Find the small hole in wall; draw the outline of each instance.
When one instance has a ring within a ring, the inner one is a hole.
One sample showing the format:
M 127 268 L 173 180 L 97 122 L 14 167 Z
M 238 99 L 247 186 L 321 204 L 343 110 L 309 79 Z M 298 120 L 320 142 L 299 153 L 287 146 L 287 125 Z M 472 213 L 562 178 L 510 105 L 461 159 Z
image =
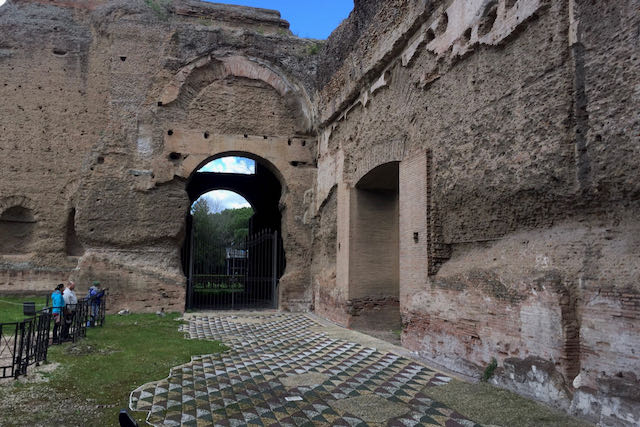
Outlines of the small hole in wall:
M 210 134 L 208 132 L 204 132 L 204 138 L 207 139 L 209 138 Z
M 464 43 L 469 43 L 471 39 L 472 31 L 471 27 L 470 29 L 469 27 L 463 34 L 463 39 Z
M 440 19 L 438 24 L 436 28 L 436 34 L 441 35 L 445 33 L 448 27 L 448 23 L 449 19 L 448 20 L 448 15 L 445 11 Z
M 54 48 L 52 52 L 54 55 L 59 56 L 66 56 L 68 52 L 66 50 L 57 48 Z
M 306 146 L 306 142 L 304 139 L 301 144 L 304 148 Z
M 173 152 L 169 154 L 169 159 L 173 161 L 176 161 L 181 159 L 181 154 L 176 152 Z
M 494 1 L 487 5 L 484 12 L 478 28 L 478 36 L 483 37 L 487 35 L 492 29 L 494 25 L 497 18 L 497 3 Z
M 162 101 L 158 101 L 157 105 L 161 107 L 162 105 L 163 107 L 163 102 Z
M 104 157 L 100 156 L 97 159 L 97 163 L 99 164 L 103 164 L 105 160 Z
M 290 139 L 289 138 L 287 142 L 290 147 L 292 144 L 292 140 Z
M 299 165 L 299 162 L 295 161 L 291 161 L 293 162 L 290 162 L 291 166 L 296 167 Z
M 244 138 L 248 138 L 248 135 L 246 134 L 244 134 Z
M 263 139 L 267 140 L 268 138 L 268 136 L 263 136 Z
M 125 62 L 127 58 L 126 56 L 121 56 L 119 57 L 122 62 Z
M 434 40 L 435 39 L 435 35 L 433 30 L 432 29 L 428 29 L 426 33 L 426 43 L 428 44 Z
M 174 134 L 174 131 L 170 129 L 170 131 L 169 129 L 167 133 L 170 137 L 171 136 Z

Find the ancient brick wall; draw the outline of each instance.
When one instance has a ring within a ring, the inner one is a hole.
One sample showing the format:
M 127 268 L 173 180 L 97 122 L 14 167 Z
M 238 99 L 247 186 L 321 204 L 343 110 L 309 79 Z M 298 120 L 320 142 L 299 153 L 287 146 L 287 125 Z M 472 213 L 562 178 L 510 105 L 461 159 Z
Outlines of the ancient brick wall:
M 83 285 L 96 278 L 110 285 L 116 305 L 146 310 L 183 308 L 185 278 L 179 263 L 188 204 L 185 183 L 193 171 L 209 159 L 234 152 L 263 161 L 283 182 L 281 201 L 287 270 L 279 288 L 282 309 L 310 309 L 343 324 L 366 328 L 370 312 L 402 316 L 404 345 L 451 369 L 476 376 L 496 357 L 500 366 L 493 382 L 607 425 L 639 423 L 638 383 L 640 244 L 640 183 L 639 58 L 637 1 L 593 2 L 578 0 L 427 0 L 355 1 L 355 10 L 315 55 L 317 42 L 293 38 L 277 12 L 183 0 L 86 0 L 10 0 L 0 8 L 0 228 L 0 290 L 48 289 L 71 275 Z M 358 290 L 358 257 L 368 248 L 366 231 L 358 228 L 357 184 L 379 166 L 399 163 L 397 218 L 397 259 L 377 267 L 398 280 L 399 296 Z
M 638 5 L 631 1 L 608 3 L 569 1 L 494 1 L 403 2 L 401 13 L 385 6 L 351 13 L 350 21 L 373 15 L 389 18 L 361 32 L 341 63 L 329 62 L 337 71 L 320 89 L 317 206 L 322 207 L 326 196 L 337 189 L 337 246 L 350 248 L 349 217 L 339 213 L 355 200 L 346 197 L 358 178 L 380 164 L 400 159 L 400 310 L 404 321 L 403 343 L 429 359 L 466 374 L 479 375 L 495 356 L 500 365 L 496 383 L 605 424 L 636 423 L 640 420 L 636 371 L 639 366 L 635 348 L 640 345 L 637 308 L 640 246 L 637 241 L 638 175 L 637 155 L 640 148 L 636 90 Z M 338 250 L 335 284 L 315 275 L 316 292 L 349 294 L 351 261 Z M 334 301 L 345 309 L 324 309 L 316 299 L 316 309 L 345 324 L 350 324 L 348 300 Z
M 0 290 L 47 289 L 70 275 L 78 281 L 81 290 L 96 278 L 110 288 L 114 310 L 125 307 L 136 310 L 183 309 L 185 276 L 181 268 L 180 253 L 189 203 L 185 181 L 205 160 L 229 153 L 243 154 L 264 162 L 281 180 L 284 188 L 281 200 L 287 269 L 280 288 L 282 308 L 308 309 L 312 301 L 308 270 L 311 236 L 305 217 L 304 193 L 312 188 L 315 176 L 312 103 L 316 56 L 311 53 L 314 42 L 294 38 L 278 12 L 190 1 L 92 1 L 82 2 L 10 0 L 0 8 L 0 110 L 0 171 L 0 227 L 9 226 L 24 247 L 3 249 L 0 255 Z M 27 213 L 15 219 L 16 208 Z

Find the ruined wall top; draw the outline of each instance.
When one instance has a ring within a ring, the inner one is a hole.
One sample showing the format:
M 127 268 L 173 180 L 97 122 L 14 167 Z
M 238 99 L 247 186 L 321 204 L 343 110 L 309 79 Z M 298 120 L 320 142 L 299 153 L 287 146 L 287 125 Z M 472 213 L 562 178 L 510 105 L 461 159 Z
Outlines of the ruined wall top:
M 255 27 L 264 32 L 288 31 L 289 23 L 281 18 L 280 12 L 274 10 L 206 2 L 198 0 L 8 0 L 8 3 L 21 4 L 36 4 L 66 8 L 94 11 L 105 16 L 112 14 L 114 10 L 119 10 L 118 15 L 148 11 L 152 11 L 160 20 L 177 19 L 184 21 L 195 21 L 204 25 L 211 25 L 215 22 L 222 23 L 235 27 Z

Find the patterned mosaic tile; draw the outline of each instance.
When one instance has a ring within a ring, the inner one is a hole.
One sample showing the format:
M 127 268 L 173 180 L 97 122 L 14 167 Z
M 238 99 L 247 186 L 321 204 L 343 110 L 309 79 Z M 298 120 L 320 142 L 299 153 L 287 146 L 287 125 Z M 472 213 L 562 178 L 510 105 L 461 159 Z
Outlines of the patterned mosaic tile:
M 411 360 L 392 353 L 385 353 L 340 339 L 334 339 L 318 331 L 318 324 L 302 314 L 267 313 L 249 316 L 217 315 L 194 318 L 180 328 L 188 338 L 218 340 L 229 346 L 230 350 L 220 354 L 197 356 L 189 363 L 172 369 L 167 379 L 147 384 L 133 391 L 130 397 L 130 409 L 148 412 L 147 422 L 152 425 L 179 426 L 365 426 L 369 425 L 470 427 L 477 425 L 420 392 L 426 387 L 445 384 L 451 379 Z M 407 407 L 406 412 L 380 423 L 367 422 L 334 402 L 373 394 L 399 407 Z M 320 384 L 310 384 L 309 378 L 319 378 Z M 296 386 L 295 375 L 305 379 Z

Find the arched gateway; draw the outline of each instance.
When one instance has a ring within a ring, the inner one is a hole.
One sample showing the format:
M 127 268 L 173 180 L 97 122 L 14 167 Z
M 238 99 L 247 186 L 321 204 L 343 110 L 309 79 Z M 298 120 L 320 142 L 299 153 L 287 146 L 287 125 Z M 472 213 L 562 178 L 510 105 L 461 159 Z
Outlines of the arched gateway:
M 282 216 L 280 210 L 280 203 L 285 185 L 275 167 L 264 160 L 250 154 L 241 154 L 253 157 L 254 164 L 252 173 L 236 173 L 232 170 L 220 172 L 209 171 L 206 167 L 199 168 L 190 176 L 186 187 L 192 204 L 186 219 L 186 237 L 183 245 L 182 256 L 183 270 L 187 278 L 186 309 L 247 309 L 278 308 L 277 292 L 279 280 L 285 269 L 285 254 L 282 241 Z M 218 190 L 226 190 L 241 196 L 250 204 L 253 212 L 248 224 L 247 236 L 223 237 L 229 226 L 222 217 L 229 218 L 234 214 L 229 211 L 212 216 L 211 212 L 203 212 L 208 205 L 196 205 L 203 195 Z M 238 161 L 239 157 L 229 157 L 221 154 L 206 160 L 205 165 L 218 159 Z
M 305 196 L 313 187 L 316 174 L 314 153 L 315 137 L 310 131 L 313 118 L 307 91 L 289 75 L 265 59 L 227 52 L 220 54 L 209 54 L 187 61 L 167 78 L 157 82 L 146 104 L 146 109 L 138 114 L 135 165 L 131 165 L 132 182 L 126 185 L 138 191 L 137 200 L 128 199 L 130 205 L 125 213 L 132 221 L 118 220 L 130 229 L 127 233 L 118 233 L 120 241 L 113 243 L 106 237 L 95 244 L 90 241 L 87 251 L 79 261 L 75 277 L 81 280 L 106 277 L 119 284 L 114 294 L 121 288 L 131 294 L 133 289 L 147 307 L 158 303 L 154 300 L 171 302 L 173 307 L 188 306 L 193 274 L 185 248 L 189 248 L 191 236 L 189 221 L 184 219 L 189 206 L 204 192 L 214 189 L 226 189 L 263 198 L 267 195 L 268 202 L 258 200 L 257 205 L 268 205 L 269 214 L 255 216 L 255 234 L 268 232 L 272 243 L 266 257 L 285 252 L 288 257 L 280 256 L 266 269 L 261 269 L 260 277 L 269 276 L 269 292 L 263 292 L 260 303 L 255 299 L 245 307 L 275 307 L 285 310 L 308 310 L 312 303 L 309 274 L 311 229 L 306 220 Z M 203 165 L 215 159 L 229 156 L 247 157 L 256 161 L 268 179 L 216 177 L 212 181 L 196 174 Z M 81 191 L 88 193 L 81 200 L 97 199 L 105 193 L 104 180 L 83 184 Z M 241 308 L 233 300 L 202 308 Z M 81 239 L 87 228 L 94 233 L 81 214 L 78 219 Z M 123 211 L 122 205 L 108 209 L 114 216 Z M 143 242 L 138 235 L 149 234 Z M 126 245 L 135 249 L 120 249 Z M 144 271 L 136 267 L 145 264 Z M 147 265 L 162 266 L 150 269 Z M 133 206 L 144 206 L 136 211 Z M 132 273 L 123 274 L 125 268 Z

